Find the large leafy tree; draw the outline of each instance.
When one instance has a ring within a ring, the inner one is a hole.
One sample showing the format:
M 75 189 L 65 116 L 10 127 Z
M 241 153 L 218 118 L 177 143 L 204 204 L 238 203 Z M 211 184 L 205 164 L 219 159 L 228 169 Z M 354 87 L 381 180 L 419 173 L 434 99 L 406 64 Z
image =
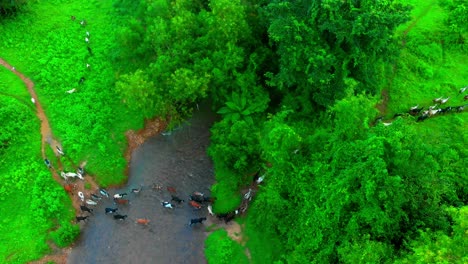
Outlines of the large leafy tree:
M 351 1 L 331 0 L 319 1 L 298 0 L 300 1 L 273 1 L 265 8 L 270 21 L 268 32 L 274 48 L 279 56 L 279 71 L 270 73 L 271 85 L 275 86 L 286 94 L 292 94 L 299 99 L 295 109 L 307 112 L 314 110 L 310 102 L 323 106 L 330 106 L 335 99 L 343 98 L 347 86 L 344 81 L 346 77 L 353 78 L 361 84 L 356 91 L 376 92 L 378 87 L 377 79 L 382 60 L 389 60 L 395 56 L 393 33 L 394 29 L 400 24 L 408 20 L 408 9 L 396 1 L 386 0 L 375 1 L 371 0 Z

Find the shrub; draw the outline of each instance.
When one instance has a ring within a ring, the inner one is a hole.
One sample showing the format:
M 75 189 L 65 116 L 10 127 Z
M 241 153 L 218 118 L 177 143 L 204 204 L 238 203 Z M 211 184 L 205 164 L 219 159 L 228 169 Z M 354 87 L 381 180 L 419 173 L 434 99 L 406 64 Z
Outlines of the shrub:
M 55 231 L 51 232 L 50 235 L 56 245 L 63 248 L 71 244 L 79 234 L 80 233 L 80 229 L 78 225 L 74 225 L 69 222 L 62 222 L 60 228 Z
M 249 263 L 247 258 L 243 252 L 243 247 L 228 237 L 227 232 L 223 229 L 221 229 L 216 231 L 209 235 L 206 241 L 206 248 L 205 250 L 208 263 L 225 264 L 236 263 L 242 264 L 243 263 Z

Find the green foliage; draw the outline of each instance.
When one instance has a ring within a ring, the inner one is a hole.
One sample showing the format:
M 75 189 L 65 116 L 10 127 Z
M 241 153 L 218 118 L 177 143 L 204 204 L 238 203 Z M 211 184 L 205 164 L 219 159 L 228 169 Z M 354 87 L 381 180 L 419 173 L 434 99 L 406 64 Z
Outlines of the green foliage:
M 155 103 L 153 100 L 156 92 L 154 87 L 153 82 L 149 81 L 148 78 L 142 70 L 138 70 L 132 74 L 129 74 L 120 76 L 119 81 L 115 83 L 116 90 L 121 96 L 124 101 L 132 110 L 137 111 L 141 111 L 146 118 L 152 117 L 156 113 L 161 113 L 163 109 L 156 109 Z
M 259 128 L 247 121 L 241 120 L 233 124 L 228 120 L 224 119 L 213 126 L 211 130 L 212 134 L 212 145 L 208 148 L 208 153 L 217 165 L 214 166 L 216 170 L 218 166 L 226 168 L 239 175 L 242 175 L 249 172 L 259 158 L 259 137 L 258 139 Z M 242 182 L 242 178 L 236 181 L 239 186 Z
M 447 12 L 446 21 L 445 21 L 449 31 L 445 38 L 450 44 L 455 45 L 460 45 L 466 49 L 466 41 L 468 37 L 468 3 L 463 0 L 439 0 L 440 4 Z
M 27 0 L 0 0 L 0 20 L 2 17 L 6 17 L 14 15 L 17 11 L 21 9 L 26 3 L 27 5 Z
M 77 237 L 79 235 L 80 231 L 79 225 L 74 225 L 69 222 L 61 222 L 59 229 L 50 233 L 50 235 L 57 246 L 62 247 L 66 247 L 70 245 Z
M 234 259 L 238 264 L 249 263 L 249 262 L 243 251 L 243 247 L 228 237 L 227 233 L 224 229 L 220 229 L 215 231 L 208 236 L 206 240 L 206 254 L 208 263 L 225 264 L 231 263 Z
M 222 173 L 222 176 L 217 176 L 221 182 L 212 185 L 211 190 L 211 195 L 217 199 L 213 206 L 213 211 L 219 214 L 231 212 L 238 208 L 242 200 L 242 198 L 238 191 L 238 188 L 236 184 L 236 179 L 237 175 L 233 175 L 226 171 L 217 173 Z M 228 175 L 231 177 L 231 181 L 229 181 Z
M 454 208 L 452 207 L 447 210 L 451 215 L 454 220 L 453 231 L 449 234 L 440 231 L 434 232 L 429 229 L 424 230 L 419 230 L 419 238 L 411 242 L 411 247 L 412 253 L 407 255 L 395 262 L 396 263 L 466 263 L 468 260 L 466 253 L 466 242 L 468 239 L 468 234 L 465 232 L 468 224 L 468 206 L 464 206 L 460 208 Z
M 281 252 L 284 252 L 283 243 L 271 230 L 267 232 L 257 229 L 255 224 L 251 222 L 259 215 L 264 215 L 264 212 L 253 211 L 249 208 L 249 212 L 246 217 L 245 230 L 242 235 L 248 239 L 245 245 L 249 250 L 251 256 L 250 261 L 251 263 L 266 264 L 270 264 L 276 262 L 274 261 L 280 258 Z M 253 201 L 255 204 L 256 200 Z
M 346 77 L 356 79 L 360 84 L 356 92 L 364 91 L 373 93 L 377 93 L 380 62 L 389 61 L 395 57 L 395 43 L 392 36 L 393 32 L 398 25 L 408 20 L 408 7 L 404 6 L 397 1 L 361 1 L 357 2 L 333 0 L 334 1 L 316 1 L 312 3 L 308 1 L 272 1 L 265 10 L 270 21 L 268 32 L 271 39 L 277 45 L 280 67 L 277 73 L 273 72 L 268 74 L 271 79 L 270 84 L 279 88 L 285 94 L 292 94 L 300 100 L 296 109 L 309 114 L 313 108 L 311 102 L 324 106 L 330 106 L 335 99 L 340 99 L 344 97 L 344 92 L 347 88 L 343 81 Z

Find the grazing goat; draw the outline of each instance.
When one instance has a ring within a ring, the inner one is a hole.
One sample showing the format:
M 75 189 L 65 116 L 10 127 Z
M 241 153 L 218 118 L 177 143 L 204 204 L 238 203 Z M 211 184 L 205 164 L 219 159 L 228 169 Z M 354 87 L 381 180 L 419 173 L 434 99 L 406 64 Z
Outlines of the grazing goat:
M 440 104 L 444 104 L 451 98 L 449 97 L 445 98 L 440 100 Z
M 56 149 L 59 154 L 64 155 L 64 153 L 62 149 L 58 146 L 56 146 Z
M 114 198 L 114 203 L 122 205 L 125 205 L 130 204 L 130 201 L 126 199 L 124 199 Z
M 468 86 L 466 86 L 464 87 L 459 90 L 459 94 L 461 94 L 465 92 L 468 88 Z
M 47 158 L 43 160 L 45 161 L 44 162 L 48 168 L 51 168 L 51 164 L 49 160 Z
M 82 212 L 85 211 L 91 213 L 92 213 L 93 209 L 86 207 L 88 206 L 81 205 L 80 208 Z
M 131 192 L 136 194 L 140 193 L 141 189 L 142 191 L 143 185 L 140 185 L 140 188 L 135 188 L 131 189 Z
M 192 200 L 192 201 L 189 202 L 190 205 L 196 209 L 200 209 L 202 208 L 201 204 L 198 203 Z
M 84 201 L 84 196 L 83 192 L 79 191 L 81 192 L 78 192 L 78 196 L 80 197 L 81 201 Z

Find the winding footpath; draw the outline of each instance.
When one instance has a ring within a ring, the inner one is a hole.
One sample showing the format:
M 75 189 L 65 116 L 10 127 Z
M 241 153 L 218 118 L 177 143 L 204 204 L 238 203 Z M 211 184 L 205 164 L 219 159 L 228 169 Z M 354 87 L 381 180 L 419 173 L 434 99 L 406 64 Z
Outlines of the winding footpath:
M 53 137 L 52 132 L 50 127 L 49 122 L 39 101 L 36 93 L 34 89 L 34 83 L 30 79 L 26 77 L 21 73 L 16 70 L 13 70 L 13 67 L 9 63 L 4 60 L 0 58 L 0 65 L 1 65 L 10 70 L 20 78 L 25 84 L 31 96 L 35 101 L 35 105 L 37 110 L 36 113 L 37 116 L 41 122 L 41 131 L 42 139 L 41 150 L 43 158 L 45 158 L 45 146 L 46 142 L 51 146 L 54 151 L 57 149 L 54 147 L 58 145 L 57 141 Z
M 64 180 L 60 177 L 58 172 L 62 171 L 62 166 L 60 160 L 61 156 L 57 151 L 56 147 L 61 146 L 60 142 L 53 137 L 53 134 L 46 115 L 41 105 L 37 95 L 34 89 L 34 83 L 24 75 L 3 59 L 0 57 L 0 64 L 9 70 L 10 70 L 24 82 L 31 97 L 34 101 L 37 116 L 41 122 L 41 148 L 42 158 L 46 159 L 45 150 L 46 146 L 49 145 L 56 155 L 58 163 L 58 168 L 51 168 L 50 171 L 53 177 L 59 184 L 63 186 L 65 185 Z M 50 245 L 53 250 L 53 254 L 46 256 L 42 259 L 32 263 L 45 263 L 49 261 L 53 261 L 56 263 L 66 263 L 66 256 L 70 253 L 70 249 L 59 249 L 51 244 Z M 75 181 L 75 190 L 72 192 L 76 193 L 79 191 L 83 192 L 88 197 L 94 191 L 98 189 L 98 186 L 91 177 L 85 177 L 85 181 Z M 76 212 L 79 212 L 81 203 L 79 199 L 73 193 L 69 193 L 72 204 Z M 91 189 L 85 189 L 85 183 L 89 183 L 91 185 Z M 87 162 L 84 162 L 80 165 L 83 165 Z M 27 102 L 32 103 L 29 99 Z

